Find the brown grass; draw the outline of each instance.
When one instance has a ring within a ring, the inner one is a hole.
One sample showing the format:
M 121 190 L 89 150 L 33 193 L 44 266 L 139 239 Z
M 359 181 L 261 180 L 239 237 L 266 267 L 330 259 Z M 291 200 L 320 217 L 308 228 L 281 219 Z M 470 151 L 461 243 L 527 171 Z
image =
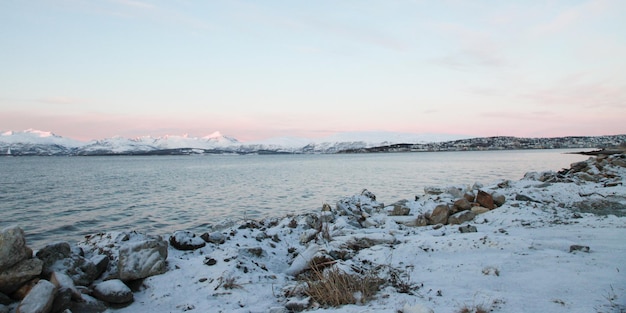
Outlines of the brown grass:
M 335 267 L 330 267 L 323 271 L 317 267 L 312 267 L 310 275 L 304 279 L 306 284 L 304 293 L 314 301 L 325 307 L 335 307 L 347 304 L 365 303 L 372 298 L 382 284 L 383 280 L 373 275 L 368 275 L 362 276 L 355 274 L 349 274 Z
M 462 306 L 458 312 L 459 313 L 486 313 L 491 312 L 491 310 L 484 307 L 485 306 L 480 305 L 476 305 L 472 306 L 464 305 L 463 308 Z

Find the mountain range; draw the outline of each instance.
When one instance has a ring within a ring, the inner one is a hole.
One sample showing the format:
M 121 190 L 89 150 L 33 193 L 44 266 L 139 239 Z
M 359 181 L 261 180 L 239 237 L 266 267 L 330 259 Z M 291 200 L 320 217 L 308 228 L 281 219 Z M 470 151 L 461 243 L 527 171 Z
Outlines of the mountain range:
M 312 153 L 334 153 L 352 149 L 363 149 L 399 143 L 423 143 L 438 142 L 468 137 L 466 136 L 438 134 L 412 134 L 388 132 L 357 132 L 341 133 L 325 138 L 313 139 L 290 137 L 273 138 L 261 141 L 247 142 L 241 142 L 236 139 L 217 132 L 201 137 L 171 135 L 158 137 L 144 136 L 134 138 L 114 137 L 83 142 L 60 136 L 50 132 L 29 129 L 24 131 L 6 131 L 0 135 L 0 155 L 148 155 L 215 154 L 274 154 L 287 153 L 291 154 Z

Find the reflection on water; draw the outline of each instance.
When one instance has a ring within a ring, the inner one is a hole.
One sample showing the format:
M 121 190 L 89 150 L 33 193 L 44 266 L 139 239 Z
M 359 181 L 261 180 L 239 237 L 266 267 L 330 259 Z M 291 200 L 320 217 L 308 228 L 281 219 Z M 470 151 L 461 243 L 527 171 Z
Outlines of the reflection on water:
M 61 240 L 77 240 L 90 233 L 115 230 L 134 230 L 152 233 L 163 234 L 179 229 L 192 229 L 202 233 L 225 219 L 255 218 L 307 212 L 321 207 L 324 202 L 334 204 L 339 198 L 355 194 L 366 188 L 376 194 L 379 200 L 388 203 L 422 194 L 424 186 L 470 185 L 476 182 L 487 184 L 503 179 L 520 179 L 526 171 L 559 170 L 588 157 L 562 153 L 566 150 L 535 150 L 529 151 L 452 152 L 380 154 L 324 155 L 201 156 L 97 157 L 0 157 L 0 228 L 17 223 L 26 231 L 30 245 L 36 248 L 45 242 Z

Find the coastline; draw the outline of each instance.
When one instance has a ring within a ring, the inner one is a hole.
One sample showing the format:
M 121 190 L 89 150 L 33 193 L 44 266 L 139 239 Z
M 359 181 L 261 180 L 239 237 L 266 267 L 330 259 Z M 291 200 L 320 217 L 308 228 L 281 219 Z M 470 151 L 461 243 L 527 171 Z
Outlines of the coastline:
M 102 311 L 139 312 L 151 311 L 287 312 L 305 310 L 320 312 L 351 312 L 355 310 L 377 312 L 459 312 L 465 307 L 507 312 L 545 311 L 558 312 L 618 312 L 626 307 L 626 278 L 622 262 L 626 257 L 626 250 L 619 240 L 626 235 L 626 185 L 626 157 L 622 154 L 608 156 L 601 154 L 559 172 L 531 172 L 519 181 L 503 181 L 487 186 L 430 186 L 421 199 L 399 201 L 388 206 L 376 201 L 376 196 L 365 191 L 324 207 L 324 211 L 284 217 L 244 221 L 220 231 L 201 235 L 183 231 L 160 239 L 166 243 L 165 256 L 156 274 L 138 278 L 128 278 L 120 265 L 128 248 L 158 237 L 130 232 L 114 232 L 94 234 L 81 243 L 70 243 L 69 259 L 79 259 L 75 253 L 93 264 L 106 257 L 108 264 L 100 275 L 81 287 L 72 279 L 74 286 L 60 284 L 54 288 L 76 290 L 67 305 L 70 310 L 75 306 L 90 304 Z M 301 290 L 307 283 L 301 278 L 314 269 L 335 268 L 353 275 L 372 275 L 384 281 L 369 300 L 362 294 L 354 304 L 328 307 Z M 96 299 L 98 284 L 119 279 L 133 291 L 134 299 L 121 305 L 107 305 Z M 51 272 L 63 272 L 72 278 L 78 275 L 61 266 Z M 449 218 L 467 215 L 465 220 L 453 225 Z M 7 308 L 11 311 L 19 306 L 20 301 L 9 301 Z M 482 193 L 489 194 L 492 202 L 476 198 Z M 34 275 L 42 281 L 50 280 L 49 274 Z M 461 206 L 460 199 L 466 199 L 472 207 Z M 438 219 L 438 211 L 444 211 L 445 221 Z M 597 288 L 589 291 L 588 284 Z M 145 263 L 145 256 L 138 259 Z

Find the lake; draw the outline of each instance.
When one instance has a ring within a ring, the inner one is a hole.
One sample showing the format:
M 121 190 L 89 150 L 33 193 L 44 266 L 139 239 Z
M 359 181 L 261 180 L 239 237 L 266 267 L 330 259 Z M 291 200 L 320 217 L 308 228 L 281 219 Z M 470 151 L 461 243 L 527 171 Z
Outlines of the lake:
M 27 244 L 36 249 L 47 243 L 63 240 L 78 241 L 86 234 L 117 230 L 134 230 L 154 234 L 166 234 L 181 229 L 190 229 L 202 233 L 227 220 L 268 217 L 309 212 L 319 209 L 325 201 L 333 206 L 340 198 L 360 193 L 363 188 L 376 194 L 379 201 L 389 204 L 402 199 L 412 199 L 417 195 L 422 195 L 425 186 L 473 185 L 476 181 L 486 185 L 505 179 L 518 180 L 528 171 L 560 170 L 575 162 L 585 160 L 587 156 L 566 153 L 575 150 L 520 150 L 509 151 L 398 153 L 363 154 L 285 155 L 235 155 L 80 157 L 0 157 L 0 228 L 15 224 L 23 228 L 27 236 Z

